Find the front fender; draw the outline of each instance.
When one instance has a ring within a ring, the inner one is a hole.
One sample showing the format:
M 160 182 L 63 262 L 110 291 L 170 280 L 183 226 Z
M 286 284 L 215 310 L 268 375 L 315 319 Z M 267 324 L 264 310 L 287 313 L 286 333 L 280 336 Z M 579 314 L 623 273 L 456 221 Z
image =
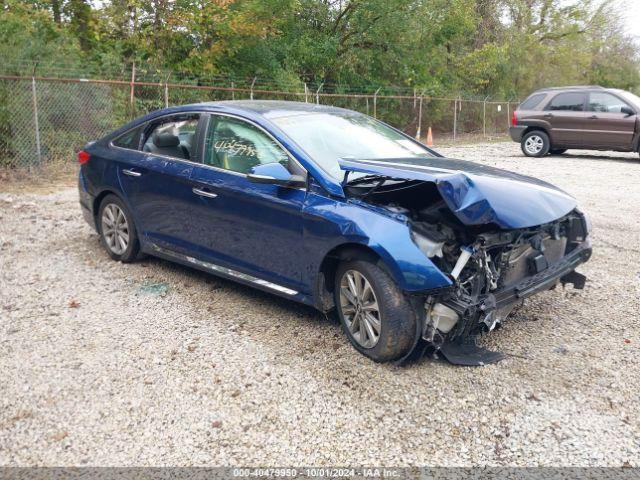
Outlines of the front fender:
M 377 211 L 376 207 L 368 208 L 355 201 L 338 201 L 311 193 L 308 197 L 304 209 L 305 216 L 304 239 L 309 255 L 305 283 L 312 285 L 327 254 L 341 245 L 354 244 L 365 246 L 375 252 L 382 260 L 393 278 L 402 290 L 412 293 L 446 287 L 452 284 L 449 278 L 434 265 L 422 252 L 411 239 L 410 230 L 406 217 L 402 215 L 392 215 L 387 212 Z

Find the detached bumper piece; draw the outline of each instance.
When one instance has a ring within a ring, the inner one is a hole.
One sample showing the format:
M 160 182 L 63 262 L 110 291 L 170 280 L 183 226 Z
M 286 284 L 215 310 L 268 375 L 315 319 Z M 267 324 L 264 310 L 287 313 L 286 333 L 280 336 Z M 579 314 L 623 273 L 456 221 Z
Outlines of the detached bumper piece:
M 446 343 L 442 345 L 438 352 L 450 363 L 455 365 L 472 366 L 482 366 L 498 362 L 508 357 L 501 352 L 491 351 L 477 345 L 473 336 L 470 341 Z

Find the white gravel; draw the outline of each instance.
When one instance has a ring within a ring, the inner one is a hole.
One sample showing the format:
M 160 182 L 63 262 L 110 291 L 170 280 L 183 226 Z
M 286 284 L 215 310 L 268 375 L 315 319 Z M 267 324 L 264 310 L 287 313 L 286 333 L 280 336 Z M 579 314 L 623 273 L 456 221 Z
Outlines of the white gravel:
M 81 217 L 75 188 L 47 195 L 0 193 L 0 465 L 210 465 L 338 465 L 437 466 L 504 465 L 640 466 L 640 160 L 637 154 L 576 153 L 540 159 L 523 158 L 515 142 L 442 149 L 443 153 L 545 178 L 575 195 L 594 221 L 594 258 L 580 270 L 590 279 L 584 292 L 558 289 L 532 298 L 504 328 L 484 338 L 487 345 L 514 355 L 499 364 L 480 368 L 464 368 L 427 360 L 406 368 L 374 364 L 349 346 L 336 320 L 294 303 L 153 258 L 128 266 L 111 261 Z M 149 292 L 155 284 L 167 284 L 165 294 Z

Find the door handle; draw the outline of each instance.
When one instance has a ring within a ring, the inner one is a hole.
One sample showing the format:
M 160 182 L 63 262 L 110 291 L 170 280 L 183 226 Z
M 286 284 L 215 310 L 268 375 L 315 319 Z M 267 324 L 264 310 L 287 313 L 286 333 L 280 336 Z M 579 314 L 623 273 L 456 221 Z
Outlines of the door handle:
M 553 118 L 554 116 L 553 114 L 549 113 L 548 113 L 544 115 L 544 118 Z
M 133 170 L 127 169 L 123 169 L 122 172 L 123 174 L 134 177 L 138 177 L 142 176 L 142 173 Z
M 593 115 L 587 118 L 591 119 L 596 119 L 600 118 L 596 115 Z
M 197 188 L 193 188 L 192 191 L 197 195 L 210 198 L 217 198 L 217 194 L 210 191 L 205 190 Z

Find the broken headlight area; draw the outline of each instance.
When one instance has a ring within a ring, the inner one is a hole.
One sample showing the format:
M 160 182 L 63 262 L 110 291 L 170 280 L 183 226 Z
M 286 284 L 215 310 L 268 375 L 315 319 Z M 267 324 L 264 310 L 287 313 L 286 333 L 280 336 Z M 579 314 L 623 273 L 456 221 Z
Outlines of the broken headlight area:
M 493 229 L 489 226 L 471 228 L 463 226 L 446 215 L 440 217 L 440 222 L 428 214 L 426 220 L 415 219 L 412 223 L 414 241 L 439 269 L 450 276 L 454 285 L 443 293 L 431 295 L 426 298 L 422 339 L 435 350 L 440 350 L 452 363 L 481 364 L 499 360 L 502 356 L 475 347 L 475 338 L 480 334 L 495 329 L 528 297 L 538 292 L 553 288 L 559 283 L 572 283 L 575 288 L 584 288 L 585 277 L 573 270 L 590 257 L 591 249 L 588 239 L 589 222 L 581 212 L 574 211 L 557 221 L 536 227 L 506 231 Z

